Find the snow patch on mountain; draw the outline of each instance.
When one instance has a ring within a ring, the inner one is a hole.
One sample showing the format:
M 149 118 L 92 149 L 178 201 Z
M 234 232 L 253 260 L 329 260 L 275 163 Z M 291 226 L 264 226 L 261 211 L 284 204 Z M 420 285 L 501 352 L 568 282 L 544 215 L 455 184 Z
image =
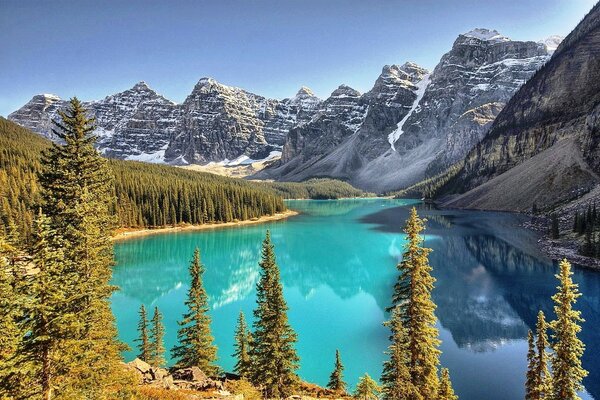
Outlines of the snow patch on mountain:
M 233 160 L 228 160 L 226 159 L 222 161 L 218 162 L 211 162 L 207 164 L 208 166 L 215 165 L 225 166 L 230 167 L 244 165 L 248 165 L 256 163 L 262 163 L 275 160 L 280 158 L 282 153 L 281 151 L 271 151 L 267 157 L 260 159 L 253 159 L 246 155 L 242 155 Z
M 431 82 L 430 78 L 431 74 L 426 74 L 416 85 L 417 88 L 416 93 L 417 96 L 411 107 L 409 111 L 404 117 L 397 125 L 397 127 L 394 131 L 389 134 L 388 139 L 391 149 L 395 151 L 395 143 L 398 139 L 404 132 L 403 127 L 406 122 L 412 114 L 420 112 L 419 104 L 423 97 L 427 88 Z
M 553 35 L 539 41 L 537 42 L 544 45 L 549 53 L 553 53 L 564 39 L 564 37 L 559 35 Z

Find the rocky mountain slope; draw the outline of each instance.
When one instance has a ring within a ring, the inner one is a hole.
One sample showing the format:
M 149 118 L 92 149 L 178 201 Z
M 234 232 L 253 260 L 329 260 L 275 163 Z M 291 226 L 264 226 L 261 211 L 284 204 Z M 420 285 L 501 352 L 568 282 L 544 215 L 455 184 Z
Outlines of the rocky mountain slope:
M 371 91 L 362 95 L 348 88 L 340 87 L 322 105 L 319 111 L 310 122 L 292 129 L 285 144 L 281 162 L 260 172 L 257 177 L 268 177 L 283 180 L 302 180 L 315 176 L 329 176 L 348 180 L 354 185 L 370 191 L 383 192 L 409 185 L 444 168 L 462 158 L 485 134 L 504 105 L 525 81 L 548 60 L 556 40 L 545 43 L 514 41 L 492 30 L 476 29 L 458 37 L 453 46 L 431 73 L 413 64 L 385 68 Z
M 281 149 L 290 128 L 311 119 L 321 102 L 309 89 L 302 87 L 295 97 L 282 100 L 268 99 L 240 89 L 221 84 L 210 78 L 202 78 L 182 104 L 177 104 L 156 93 L 143 81 L 126 91 L 109 96 L 102 100 L 83 103 L 96 119 L 99 150 L 108 156 L 122 159 L 179 164 L 243 161 L 264 158 Z M 56 139 L 51 130 L 51 120 L 58 117 L 57 111 L 66 106 L 67 101 L 53 95 L 43 94 L 35 96 L 22 108 L 9 115 L 8 119 L 51 139 Z
M 597 187 L 600 182 L 600 4 L 597 4 L 575 29 L 558 47 L 550 61 L 533 76 L 515 95 L 497 117 L 488 134 L 466 157 L 464 163 L 440 192 L 448 194 L 458 191 L 464 194 L 445 199 L 446 206 L 458 207 L 523 211 L 531 209 L 533 204 L 546 209 L 568 202 Z

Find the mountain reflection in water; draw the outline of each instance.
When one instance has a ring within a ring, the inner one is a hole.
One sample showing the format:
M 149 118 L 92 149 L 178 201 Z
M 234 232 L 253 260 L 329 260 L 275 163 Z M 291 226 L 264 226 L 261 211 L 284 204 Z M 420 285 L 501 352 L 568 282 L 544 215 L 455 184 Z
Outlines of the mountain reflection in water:
M 220 364 L 226 369 L 232 368 L 232 339 L 237 313 L 242 309 L 250 320 L 254 303 L 261 244 L 266 228 L 271 229 L 290 313 L 290 319 L 299 336 L 298 349 L 301 359 L 301 377 L 325 385 L 332 365 L 335 349 L 340 348 L 346 367 L 346 377 L 351 387 L 365 371 L 374 376 L 380 376 L 388 334 L 382 324 L 397 274 L 395 267 L 403 250 L 402 226 L 414 201 L 381 199 L 331 201 L 290 201 L 289 206 L 302 214 L 287 221 L 211 231 L 183 232 L 144 237 L 116 243 L 115 248 L 118 263 L 112 281 L 122 289 L 112 297 L 121 339 L 133 346 L 138 305 L 158 305 L 165 314 L 167 348 L 173 344 L 188 285 L 187 267 L 194 248 L 199 246 L 206 269 L 204 280 L 210 299 L 214 335 L 219 349 Z M 458 393 L 464 400 L 510 400 L 523 398 L 527 330 L 534 326 L 538 309 L 552 316 L 551 296 L 556 289 L 555 266 L 537 251 L 535 235 L 519 227 L 524 217 L 511 214 L 438 210 L 418 204 L 419 213 L 427 219 L 426 244 L 433 249 L 430 260 L 437 280 L 434 293 L 443 344 L 442 362 L 450 369 Z M 591 372 L 585 383 L 590 394 L 600 397 L 597 349 L 600 337 L 596 330 L 600 311 L 598 301 L 600 274 L 576 268 L 574 277 L 584 295 L 577 304 L 586 320 L 581 337 L 587 345 L 583 365 Z M 130 351 L 125 355 L 129 360 L 136 352 Z

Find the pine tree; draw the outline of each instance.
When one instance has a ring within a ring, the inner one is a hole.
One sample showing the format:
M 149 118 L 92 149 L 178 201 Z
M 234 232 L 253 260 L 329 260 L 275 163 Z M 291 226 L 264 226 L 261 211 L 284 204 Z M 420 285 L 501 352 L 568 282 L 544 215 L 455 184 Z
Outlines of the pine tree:
M 340 353 L 337 349 L 335 355 L 335 360 L 334 369 L 331 374 L 328 382 L 327 387 L 337 393 L 342 394 L 346 394 L 346 384 L 343 378 L 343 373 L 344 367 L 342 363 Z
M 10 265 L 12 256 L 17 250 L 6 241 L 2 231 L 0 229 L 0 294 L 0 332 L 3 332 L 0 336 L 0 387 L 4 390 L 6 398 L 23 398 L 27 387 L 26 381 L 22 375 L 23 366 L 16 356 L 26 331 L 19 323 L 20 316 L 24 314 L 25 303 L 12 269 Z
M 454 392 L 451 382 L 448 368 L 442 368 L 441 373 L 439 392 L 438 396 L 438 400 L 458 400 L 458 396 Z
M 235 335 L 235 344 L 234 342 L 235 351 L 233 355 L 237 360 L 234 369 L 235 373 L 244 378 L 249 378 L 251 371 L 252 364 L 251 366 L 250 354 L 252 337 L 247 325 L 244 314 L 240 310 Z
M 527 363 L 528 361 L 526 380 L 525 387 L 526 389 L 525 400 L 539 400 L 540 398 L 538 394 L 538 385 L 536 373 L 537 364 L 537 360 L 534 336 L 530 329 L 528 332 L 528 344 Z
M 437 396 L 439 384 L 438 371 L 440 350 L 438 348 L 440 343 L 436 327 L 435 304 L 432 300 L 431 295 L 435 281 L 431 274 L 432 269 L 428 261 L 428 255 L 432 250 L 423 246 L 423 239 L 420 233 L 425 229 L 424 222 L 417 214 L 416 208 L 413 207 L 404 230 L 408 239 L 402 259 L 397 268 L 400 272 L 392 300 L 394 307 L 399 306 L 399 317 L 406 330 L 407 340 L 408 366 L 413 386 L 417 388 L 424 399 L 432 399 Z
M 400 306 L 396 306 L 392 311 L 392 319 L 384 324 L 389 325 L 392 331 L 391 343 L 387 352 L 389 359 L 385 361 L 381 380 L 383 385 L 382 389 L 383 399 L 388 400 L 424 400 L 418 388 L 413 385 L 409 367 L 408 339 L 405 327 L 402 324 Z
M 381 390 L 378 384 L 370 377 L 368 373 L 365 373 L 359 380 L 354 395 L 355 398 L 361 400 L 377 400 Z
M 549 324 L 553 332 L 551 346 L 554 352 L 551 359 L 552 371 L 552 400 L 578 400 L 577 391 L 582 389 L 582 380 L 588 373 L 582 366 L 581 360 L 585 347 L 577 335 L 581 330 L 580 324 L 583 320 L 580 312 L 572 308 L 581 294 L 578 290 L 578 285 L 572 282 L 571 264 L 565 259 L 560 264 L 560 271 L 556 276 L 559 281 L 558 291 L 552 298 L 555 304 L 554 309 L 557 318 Z
M 63 278 L 59 293 L 65 300 L 58 316 L 66 321 L 56 334 L 61 336 L 61 382 L 65 382 L 62 396 L 102 398 L 107 390 L 114 388 L 115 380 L 123 378 L 120 352 L 125 347 L 118 341 L 114 318 L 110 308 L 109 299 L 114 289 L 110 284 L 113 261 L 112 243 L 110 239 L 115 222 L 113 177 L 105 161 L 94 148 L 94 121 L 86 116 L 87 112 L 77 98 L 72 98 L 66 111 L 59 111 L 60 121 L 53 121 L 56 128 L 52 130 L 64 144 L 55 144 L 45 153 L 43 171 L 40 177 L 43 199 L 43 212 L 49 219 L 49 229 L 54 233 L 48 238 L 49 248 L 60 249 Z
M 280 278 L 280 272 L 275 259 L 274 247 L 271 242 L 270 232 L 268 230 L 262 246 L 262 256 L 260 264 L 261 271 L 259 281 L 257 285 L 257 307 L 254 311 L 255 320 L 253 325 L 254 329 L 251 357 L 253 366 L 251 382 L 262 389 L 265 398 L 278 398 L 290 396 L 298 381 L 298 377 L 295 372 L 298 367 L 299 360 L 294 345 L 298 337 L 289 324 L 287 314 L 288 308 L 283 295 L 283 290 Z
M 149 362 L 151 358 L 151 351 L 149 338 L 148 331 L 148 321 L 147 317 L 146 310 L 143 304 L 142 304 L 139 311 L 140 319 L 138 325 L 138 329 L 139 337 L 135 340 L 139 343 L 138 346 L 139 353 L 137 357 L 143 361 Z
M 23 313 L 29 317 L 22 321 L 23 325 L 22 329 L 27 331 L 18 350 L 18 363 L 22 373 L 30 380 L 29 389 L 31 397 L 38 397 L 48 400 L 57 395 L 68 397 L 79 391 L 69 374 L 81 366 L 77 365 L 79 361 L 69 348 L 78 343 L 72 339 L 82 329 L 76 313 L 68 308 L 69 302 L 65 288 L 77 278 L 77 274 L 66 267 L 62 246 L 56 246 L 59 239 L 55 231 L 51 227 L 49 218 L 40 213 L 35 222 L 34 232 L 33 261 L 38 271 L 32 277 L 26 288 L 29 298 Z
M 163 366 L 165 363 L 164 332 L 164 327 L 162 321 L 162 315 L 157 307 L 155 307 L 153 317 L 151 321 L 151 328 L 149 340 L 149 359 L 146 361 L 151 365 L 157 367 Z
M 549 357 L 548 359 L 547 349 L 549 346 L 547 331 L 547 323 L 543 312 L 539 310 L 536 326 L 536 333 L 537 337 L 536 344 L 536 353 L 535 378 L 536 388 L 535 393 L 538 399 L 545 399 L 549 398 L 551 391 L 551 376 L 548 367 Z
M 183 315 L 183 320 L 179 322 L 178 338 L 179 344 L 172 349 L 172 357 L 177 359 L 176 366 L 182 368 L 186 367 L 197 366 L 208 375 L 216 375 L 219 369 L 215 364 L 217 348 L 213 343 L 214 339 L 210 330 L 211 319 L 209 313 L 208 297 L 203 284 L 203 276 L 205 269 L 200 260 L 200 251 L 196 247 L 189 269 L 191 281 L 186 302 L 188 312 Z

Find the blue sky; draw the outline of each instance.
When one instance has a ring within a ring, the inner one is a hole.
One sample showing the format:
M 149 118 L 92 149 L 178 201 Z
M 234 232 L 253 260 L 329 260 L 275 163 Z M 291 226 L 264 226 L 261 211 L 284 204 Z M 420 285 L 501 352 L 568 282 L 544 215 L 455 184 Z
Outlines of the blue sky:
M 433 69 L 442 54 L 448 51 L 457 35 L 477 27 L 493 28 L 514 39 L 537 40 L 553 34 L 566 35 L 594 4 L 595 0 L 314 0 L 124 1 L 55 1 L 0 0 L 0 115 L 5 116 L 21 106 L 37 93 L 53 93 L 65 98 L 75 95 L 84 100 L 98 99 L 126 89 L 142 79 L 158 92 L 177 103 L 183 101 L 200 77 L 211 76 L 221 82 L 274 98 L 291 97 L 303 85 L 310 87 L 319 96 L 326 97 L 342 82 L 362 91 L 369 89 L 385 64 L 400 64 L 408 60 Z

